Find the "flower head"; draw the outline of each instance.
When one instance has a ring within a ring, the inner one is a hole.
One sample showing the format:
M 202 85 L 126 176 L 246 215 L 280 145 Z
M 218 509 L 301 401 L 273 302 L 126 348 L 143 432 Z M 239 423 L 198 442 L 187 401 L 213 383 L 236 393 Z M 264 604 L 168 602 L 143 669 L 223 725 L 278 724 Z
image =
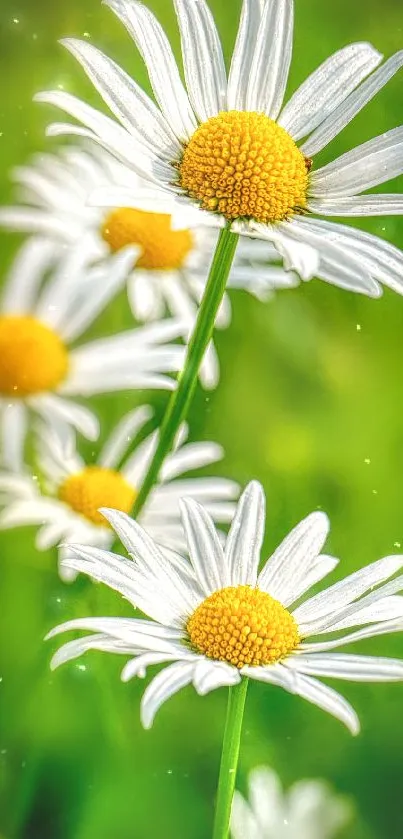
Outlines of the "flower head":
M 121 68 L 89 43 L 67 38 L 63 43 L 82 65 L 117 120 L 110 119 L 68 93 L 59 91 L 38 94 L 37 99 L 58 106 L 79 121 L 83 126 L 56 124 L 49 133 L 86 135 L 116 156 L 144 179 L 157 211 L 171 213 L 174 226 L 231 224 L 233 231 L 272 242 L 284 258 L 286 267 L 295 269 L 306 280 L 316 274 L 325 281 L 375 297 L 380 295 L 382 283 L 402 294 L 402 251 L 374 236 L 327 220 L 327 216 L 345 217 L 402 214 L 402 195 L 362 194 L 403 172 L 403 127 L 396 128 L 344 154 L 326 166 L 316 168 L 316 155 L 345 127 L 403 65 L 403 50 L 382 64 L 382 56 L 368 43 L 354 43 L 333 54 L 297 89 L 287 104 L 283 104 L 292 54 L 294 13 L 293 0 L 244 0 L 237 37 L 228 74 L 217 29 L 205 0 L 173 0 L 180 30 L 186 87 L 182 83 L 175 58 L 163 29 L 147 7 L 136 0 L 107 0 L 106 4 L 117 15 L 133 38 L 146 64 L 157 106 Z M 120 206 L 137 206 L 131 187 L 113 191 L 113 201 Z M 103 192 L 104 201 L 109 204 L 107 187 Z
M 283 791 L 279 778 L 271 768 L 262 766 L 255 769 L 249 774 L 249 801 L 245 800 L 239 792 L 235 792 L 232 809 L 231 826 L 231 839 L 332 839 L 351 820 L 352 808 L 345 798 L 335 795 L 324 781 L 316 780 L 305 780 L 295 783 L 287 793 Z
M 32 412 L 38 415 L 48 424 L 70 425 L 90 439 L 96 439 L 99 433 L 98 422 L 93 412 L 70 398 L 137 388 L 155 388 L 174 389 L 175 382 L 167 373 L 179 371 L 183 362 L 183 348 L 178 345 L 165 343 L 181 335 L 182 325 L 177 321 L 158 322 L 143 328 L 134 329 L 73 348 L 71 344 L 79 339 L 125 282 L 128 264 L 133 260 L 133 248 L 127 248 L 98 265 L 84 266 L 78 253 L 71 251 L 63 258 L 57 255 L 52 241 L 35 238 L 27 242 L 18 254 L 4 288 L 0 310 L 0 458 L 6 467 L 19 472 L 22 466 L 28 414 Z
M 161 319 L 168 313 L 182 322 L 184 338 L 191 332 L 204 289 L 212 254 L 217 240 L 217 231 L 203 226 L 188 228 L 174 229 L 169 213 L 153 211 L 155 201 L 147 183 L 132 170 L 93 143 L 63 148 L 56 154 L 37 155 L 28 166 L 19 167 L 12 173 L 18 185 L 21 205 L 0 208 L 0 225 L 7 229 L 23 231 L 52 241 L 56 254 L 72 249 L 84 264 L 108 262 L 112 255 L 131 245 L 134 259 L 126 261 L 126 279 L 129 303 L 134 316 L 138 321 L 151 322 Z M 291 288 L 299 282 L 296 275 L 273 264 L 267 264 L 267 257 L 278 261 L 279 255 L 274 249 L 268 254 L 246 242 L 239 251 L 231 273 L 229 287 L 244 288 L 265 300 L 275 288 Z M 219 370 L 217 354 L 212 343 L 206 354 L 200 373 L 201 382 L 207 389 L 217 385 Z M 231 318 L 229 298 L 225 296 L 215 326 L 225 329 Z M 129 190 L 133 205 L 117 205 L 123 187 L 127 201 Z M 107 207 L 93 206 L 98 196 L 108 203 Z
M 403 588 L 403 576 L 389 580 L 403 565 L 403 556 L 388 556 L 301 602 L 306 592 L 337 566 L 337 560 L 321 553 L 329 528 L 327 516 L 320 512 L 312 513 L 291 532 L 258 573 L 265 521 L 264 495 L 260 484 L 252 482 L 241 497 L 224 548 L 207 511 L 194 500 L 182 500 L 182 516 L 189 560 L 176 556 L 165 556 L 140 526 L 121 511 L 102 510 L 132 557 L 128 561 L 105 551 L 73 545 L 66 565 L 112 586 L 151 619 L 87 618 L 70 621 L 51 631 L 50 637 L 72 629 L 92 630 L 97 634 L 69 642 L 54 655 L 53 667 L 74 658 L 93 648 L 133 655 L 121 674 L 124 680 L 144 675 L 149 664 L 167 664 L 146 689 L 142 700 L 141 715 L 144 727 L 150 727 L 161 704 L 190 682 L 201 695 L 221 686 L 237 684 L 244 676 L 274 685 L 301 696 L 340 719 L 355 735 L 360 728 L 356 713 L 343 697 L 316 677 L 329 677 L 357 681 L 403 681 L 403 661 L 333 652 L 337 648 L 353 641 L 403 629 L 403 599 L 395 594 Z
M 108 506 L 129 513 L 141 488 L 158 440 L 158 432 L 153 432 L 140 442 L 137 438 L 152 416 L 152 409 L 146 404 L 126 414 L 112 432 L 100 452 L 95 463 L 86 463 L 76 450 L 74 433 L 69 429 L 49 428 L 40 424 L 37 436 L 37 462 L 41 481 L 26 475 L 0 474 L 1 511 L 0 516 L 0 529 L 36 524 L 40 527 L 36 539 L 37 550 L 45 550 L 62 542 L 58 549 L 60 574 L 66 580 L 74 580 L 77 572 L 67 566 L 66 561 L 72 555 L 65 543 L 83 542 L 94 547 L 111 548 L 115 536 L 109 522 L 99 509 Z M 231 520 L 235 508 L 234 501 L 239 496 L 239 486 L 233 481 L 217 477 L 183 477 L 187 472 L 213 464 L 223 457 L 222 447 L 212 442 L 187 443 L 187 426 L 182 426 L 172 453 L 166 460 L 158 481 L 140 514 L 139 521 L 156 542 L 171 550 L 184 550 L 186 545 L 180 520 L 179 499 L 185 494 L 203 502 L 215 521 L 225 523 Z

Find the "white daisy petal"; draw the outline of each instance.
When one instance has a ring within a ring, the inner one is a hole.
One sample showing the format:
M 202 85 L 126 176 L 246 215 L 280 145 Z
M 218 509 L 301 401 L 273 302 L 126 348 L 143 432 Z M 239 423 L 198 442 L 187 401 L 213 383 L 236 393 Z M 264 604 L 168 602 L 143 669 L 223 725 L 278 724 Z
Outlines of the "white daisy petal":
M 265 499 L 262 487 L 258 482 L 254 481 L 247 486 L 240 499 L 227 539 L 225 549 L 225 559 L 227 564 L 231 585 L 240 585 L 244 584 L 254 586 L 256 582 L 261 549 L 264 536 L 265 518 Z
M 317 560 L 305 574 L 304 578 L 300 580 L 300 584 L 293 586 L 293 603 L 297 600 L 307 591 L 319 582 L 336 568 L 339 563 L 338 559 L 332 556 L 320 555 Z
M 56 395 L 49 394 L 30 398 L 29 403 L 51 426 L 55 423 L 66 423 L 70 424 L 86 438 L 92 440 L 96 440 L 99 435 L 99 423 L 97 418 L 89 409 L 84 406 L 62 398 Z
M 308 157 L 315 155 L 331 142 L 360 111 L 387 83 L 403 65 L 403 51 L 399 51 L 374 72 L 346 98 L 332 112 L 319 126 L 301 147 L 301 151 Z
M 252 62 L 246 101 L 246 109 L 251 111 L 264 112 L 272 119 L 276 120 L 282 105 L 291 61 L 294 11 L 293 0 L 271 0 L 264 5 Z
M 0 209 L 0 226 L 7 230 L 23 232 L 28 234 L 32 233 L 46 237 L 48 236 L 60 241 L 69 243 L 71 240 L 71 234 L 75 234 L 74 225 L 72 230 L 64 224 L 63 220 L 55 216 L 51 216 L 46 212 L 41 210 L 15 206 Z
M 223 662 L 218 662 L 203 658 L 199 658 L 194 669 L 193 680 L 193 684 L 198 694 L 203 696 L 215 689 L 226 686 L 233 686 L 237 684 L 242 680 L 239 671 L 234 667 Z
M 262 839 L 261 827 L 250 808 L 241 794 L 237 791 L 235 791 L 232 804 L 231 821 L 231 835 L 232 839 L 245 839 L 246 836 L 249 839 Z
M 342 722 L 354 736 L 360 732 L 360 725 L 358 717 L 351 705 L 339 694 L 333 689 L 323 684 L 315 679 L 295 671 L 290 672 L 288 668 L 284 667 L 292 677 L 292 688 L 290 692 L 298 695 L 326 711 Z
M 126 414 L 121 421 L 116 427 L 102 449 L 98 461 L 101 466 L 105 468 L 115 468 L 120 462 L 130 444 L 144 425 L 150 420 L 153 415 L 153 410 L 149 405 L 144 405 Z
M 1 305 L 2 313 L 7 314 L 21 315 L 31 312 L 44 274 L 53 263 L 57 250 L 54 242 L 36 237 L 27 241 L 18 252 L 5 282 Z
M 66 663 L 74 660 L 80 657 L 88 651 L 93 650 L 122 654 L 131 653 L 130 645 L 126 646 L 121 642 L 100 633 L 69 641 L 61 647 L 51 659 L 50 667 L 53 670 Z
M 0 458 L 2 466 L 8 469 L 12 472 L 21 472 L 23 468 L 24 458 L 24 443 L 28 425 L 26 406 L 20 402 L 14 401 L 0 404 Z
M 184 577 L 178 567 L 170 566 L 160 549 L 142 527 L 125 514 L 119 511 L 101 508 L 100 512 L 107 518 L 127 550 L 134 558 L 140 567 L 153 569 L 154 583 L 156 589 L 164 593 L 172 611 L 172 621 L 178 620 L 186 614 L 191 614 L 198 604 L 200 597 L 197 584 L 191 586 L 188 575 Z
M 238 34 L 233 54 L 228 82 L 227 102 L 229 110 L 246 110 L 246 103 L 247 87 L 254 55 L 255 46 L 261 19 L 262 4 L 260 0 L 244 0 L 242 8 Z
M 276 599 L 287 605 L 293 602 L 298 596 L 307 575 L 311 570 L 320 553 L 328 534 L 330 525 L 328 518 L 324 513 L 317 512 L 311 514 L 292 530 L 279 547 L 268 560 L 258 578 L 258 584 L 260 588 L 268 592 Z
M 184 499 L 179 503 L 190 557 L 196 576 L 201 588 L 206 596 L 210 595 L 214 590 L 230 585 L 230 575 L 229 570 L 222 547 L 212 520 L 203 507 L 191 499 Z
M 403 630 L 403 615 L 402 608 L 400 605 L 400 612 L 399 619 L 389 619 L 384 618 L 380 624 L 372 624 L 364 628 L 330 641 L 320 641 L 316 643 L 304 643 L 300 644 L 299 648 L 302 652 L 311 653 L 317 653 L 335 649 L 346 644 L 353 643 L 357 641 L 385 634 L 392 634 Z M 362 614 L 362 624 L 368 620 L 368 615 Z M 330 631 L 335 631 L 344 628 L 338 624 Z M 385 598 L 386 602 L 394 598 Z M 382 613 L 378 616 L 382 620 Z M 369 618 L 370 620 L 377 618 Z M 361 621 L 357 622 L 361 625 Z M 403 598 L 398 599 L 403 600 Z
M 403 173 L 403 127 L 397 127 L 357 147 L 338 158 L 331 163 L 311 173 L 310 178 L 310 195 L 315 198 L 323 197 L 328 199 L 342 197 L 361 192 L 372 187 L 383 183 Z
M 104 100 L 126 129 L 131 133 L 153 153 L 158 153 L 158 149 L 164 149 L 163 159 L 166 160 L 176 155 L 181 149 L 180 145 L 170 130 L 169 125 L 163 118 L 161 114 L 152 101 L 132 79 L 116 64 L 90 43 L 73 39 L 64 39 L 60 42 L 76 57 L 99 92 Z
M 374 614 L 377 620 L 377 608 L 382 613 L 385 599 L 403 590 L 403 574 L 386 583 L 377 588 L 357 601 L 348 601 L 345 607 L 325 614 L 315 620 L 309 621 L 300 625 L 302 635 L 323 634 L 327 634 L 333 631 L 333 627 L 343 628 L 360 625 L 360 615 L 363 615 L 363 622 L 366 623 L 368 619 L 371 620 Z M 395 601 L 391 607 L 391 616 L 395 614 Z
M 361 230 L 325 220 L 307 218 L 292 222 L 294 229 L 300 228 L 303 236 L 308 228 L 316 234 L 318 242 L 322 241 L 322 247 L 326 248 L 328 240 L 338 245 L 340 251 L 355 252 L 356 258 L 360 260 L 363 271 L 367 271 L 370 276 L 400 294 L 403 293 L 402 273 L 403 269 L 403 252 L 389 243 L 373 235 Z
M 151 728 L 156 714 L 162 704 L 183 688 L 191 683 L 195 666 L 193 662 L 183 661 L 179 661 L 164 669 L 156 676 L 144 692 L 141 703 L 141 720 L 144 728 L 147 729 Z
M 299 625 L 314 621 L 338 611 L 354 601 L 372 587 L 378 585 L 398 571 L 403 565 L 403 556 L 396 555 L 383 558 L 357 571 L 311 598 L 292 612 Z
M 192 105 L 197 116 L 202 123 L 226 108 L 227 102 L 226 92 L 227 88 L 227 80 L 224 59 L 220 41 L 212 15 L 204 0 L 173 0 L 180 28 L 181 36 L 183 62 L 187 87 Z
M 224 451 L 221 445 L 210 442 L 205 442 L 201 443 L 190 443 L 180 448 L 175 452 L 167 457 L 161 471 L 161 476 L 163 481 L 169 481 L 191 470 L 206 466 L 221 460 L 224 456 Z
M 308 280 L 317 274 L 319 268 L 320 256 L 318 250 L 307 243 L 303 241 L 303 237 L 299 237 L 298 241 L 291 236 L 286 225 L 283 229 L 280 225 L 274 226 L 266 226 L 262 224 L 253 223 L 251 226 L 253 231 L 274 244 L 278 252 L 284 258 L 284 266 L 288 272 L 295 270 L 303 280 Z
M 158 650 L 158 643 L 162 652 L 164 642 L 175 642 L 181 638 L 181 634 L 175 629 L 161 626 L 156 623 L 142 619 L 126 618 L 102 617 L 98 618 L 80 618 L 65 622 L 53 628 L 47 635 L 45 641 L 66 632 L 78 630 L 102 633 L 110 637 L 123 642 L 136 650 L 137 648 L 151 651 Z
M 313 653 L 306 655 L 298 655 L 285 660 L 284 666 L 310 676 L 316 676 L 367 682 L 403 681 L 403 662 L 396 659 L 336 653 L 329 655 L 318 653 Z
M 158 183 L 157 172 L 164 179 L 168 178 L 166 166 L 158 162 L 156 155 L 151 153 L 145 154 L 144 146 L 137 143 L 135 138 L 113 120 L 65 91 L 59 90 L 39 93 L 34 97 L 35 101 L 50 104 L 63 110 L 78 120 L 82 122 L 85 128 L 64 123 L 57 123 L 47 129 L 48 136 L 59 136 L 63 134 L 72 134 L 82 137 L 86 137 L 96 142 L 100 142 L 101 146 L 127 163 L 141 176 L 152 182 Z
M 162 28 L 156 19 L 148 9 L 140 3 L 127 0 L 106 0 L 105 4 L 115 13 L 122 22 L 135 42 L 145 62 L 156 99 L 167 122 L 180 140 L 187 140 L 196 128 L 196 122 L 185 90 L 181 82 L 175 59 L 168 41 Z
M 70 342 L 76 340 L 93 322 L 100 313 L 124 285 L 130 270 L 139 251 L 135 247 L 129 246 L 107 261 L 104 266 L 100 267 L 97 273 L 94 272 L 94 277 L 99 276 L 100 281 L 96 293 L 88 294 L 81 303 L 79 308 L 70 316 L 67 324 L 62 330 L 63 340 Z
M 403 556 L 388 556 L 374 562 L 346 577 L 318 594 L 316 594 L 300 606 L 293 612 L 295 619 L 300 626 L 308 622 L 317 621 L 321 618 L 335 613 L 336 618 L 339 611 L 353 602 L 370 588 L 378 585 L 396 573 L 403 565 Z
M 151 434 L 139 445 L 138 445 L 133 453 L 126 462 L 122 471 L 126 478 L 136 487 L 141 487 L 156 449 L 158 442 L 158 432 L 156 431 Z
M 297 90 L 287 104 L 280 115 L 278 122 L 292 136 L 294 140 L 298 140 L 314 130 L 319 125 L 343 103 L 350 93 L 378 66 L 383 56 L 368 43 L 355 43 L 347 46 L 332 55 L 315 70 Z
M 373 216 L 399 215 L 403 214 L 403 196 L 398 194 L 381 194 L 377 195 L 372 194 L 368 195 L 355 196 L 343 198 L 308 200 L 308 207 L 311 212 L 321 215 L 339 216 L 350 217 Z

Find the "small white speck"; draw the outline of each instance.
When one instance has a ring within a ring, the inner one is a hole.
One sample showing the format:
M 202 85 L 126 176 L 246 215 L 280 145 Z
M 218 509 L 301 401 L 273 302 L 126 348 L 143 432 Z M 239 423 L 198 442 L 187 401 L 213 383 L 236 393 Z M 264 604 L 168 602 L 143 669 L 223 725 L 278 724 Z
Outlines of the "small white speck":
M 21 21 L 17 18 L 13 18 L 13 23 L 15 24 L 19 24 L 20 22 Z
M 372 492 L 373 495 L 377 495 L 378 493 L 379 492 L 375 489 L 373 489 Z
M 174 774 L 173 773 L 173 770 L 167 770 L 167 774 L 170 775 Z
M 364 462 L 366 465 L 370 465 L 371 463 L 371 459 L 369 458 L 365 458 Z
M 85 31 L 83 34 L 83 37 L 88 38 L 90 38 L 91 37 L 89 32 Z
M 58 89 L 63 90 L 64 90 L 64 86 L 63 84 L 59 84 L 57 85 Z
M 362 330 L 362 326 L 359 324 L 357 324 L 356 327 L 357 332 L 360 332 Z
M 87 668 L 85 664 L 78 664 L 77 667 L 78 670 L 83 671 L 85 672 Z
M 401 546 L 401 543 L 397 541 L 394 543 L 394 547 L 399 548 L 400 550 Z

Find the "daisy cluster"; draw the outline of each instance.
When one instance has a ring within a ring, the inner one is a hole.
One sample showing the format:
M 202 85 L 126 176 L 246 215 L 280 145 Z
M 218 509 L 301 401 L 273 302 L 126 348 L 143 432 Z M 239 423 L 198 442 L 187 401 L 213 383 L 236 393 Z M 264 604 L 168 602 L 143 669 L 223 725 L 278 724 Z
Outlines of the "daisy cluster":
M 38 93 L 36 100 L 57 108 L 75 121 L 51 123 L 47 134 L 71 139 L 14 170 L 15 205 L 0 208 L 0 227 L 27 235 L 3 284 L 0 319 L 0 528 L 37 525 L 35 544 L 38 551 L 57 546 L 61 577 L 71 582 L 79 572 L 114 589 L 147 617 L 85 617 L 64 623 L 50 632 L 50 638 L 76 629 L 88 633 L 65 643 L 53 656 L 53 668 L 95 649 L 127 656 L 122 679 L 144 678 L 149 667 L 163 665 L 145 690 L 141 704 L 141 722 L 148 729 L 163 703 L 189 684 L 201 695 L 224 686 L 233 688 L 249 679 L 283 688 L 331 714 L 356 735 L 360 721 L 350 704 L 321 678 L 372 682 L 403 681 L 402 660 L 340 652 L 339 647 L 403 629 L 403 556 L 388 556 L 315 593 L 311 590 L 336 568 L 338 560 L 322 552 L 330 525 L 324 512 L 314 512 L 298 524 L 260 568 L 265 522 L 263 487 L 252 481 L 239 498 L 239 484 L 226 478 L 186 474 L 217 463 L 225 453 L 215 442 L 188 442 L 189 425 L 184 421 L 136 520 L 130 516 L 149 472 L 161 436 L 151 404 L 140 405 L 122 416 L 90 463 L 81 456 L 77 436 L 96 442 L 102 430 L 90 397 L 139 390 L 175 390 L 180 382 L 217 243 L 224 229 L 238 244 L 227 289 L 242 289 L 264 302 L 277 290 L 290 289 L 315 277 L 347 290 L 379 298 L 385 286 L 403 295 L 403 252 L 390 243 L 337 219 L 403 214 L 402 195 L 371 190 L 403 173 L 403 127 L 393 128 L 320 167 L 316 157 L 376 95 L 403 65 L 403 50 L 386 60 L 370 43 L 353 43 L 332 55 L 285 101 L 293 44 L 294 0 L 244 0 L 231 62 L 227 68 L 216 24 L 205 0 L 174 0 L 182 51 L 182 74 L 165 33 L 147 6 L 136 0 L 105 0 L 133 40 L 147 67 L 153 99 L 116 63 L 88 41 L 66 39 L 62 43 L 77 60 L 110 111 L 110 116 L 63 90 Z M 234 839 L 329 837 L 345 822 L 349 809 L 318 782 L 305 782 L 284 795 L 273 771 L 261 768 L 250 776 L 250 803 L 236 793 L 231 825 Z M 84 335 L 121 293 L 133 320 L 132 328 L 93 339 Z M 203 389 L 216 388 L 221 370 L 214 341 L 210 341 L 198 373 Z M 231 324 L 231 302 L 225 292 L 214 325 L 222 330 Z M 127 556 L 111 551 L 118 536 Z

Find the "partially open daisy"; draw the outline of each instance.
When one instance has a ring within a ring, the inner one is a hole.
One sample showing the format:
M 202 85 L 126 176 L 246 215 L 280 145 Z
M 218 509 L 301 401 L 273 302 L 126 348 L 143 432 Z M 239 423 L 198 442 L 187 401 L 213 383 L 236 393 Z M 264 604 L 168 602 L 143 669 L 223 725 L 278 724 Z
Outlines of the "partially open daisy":
M 38 438 L 38 470 L 41 477 L 42 492 L 37 478 L 24 475 L 0 474 L 0 494 L 1 498 L 0 529 L 36 524 L 40 526 L 36 540 L 37 550 L 45 550 L 61 542 L 84 542 L 89 545 L 110 549 L 115 537 L 110 524 L 100 511 L 101 507 L 112 506 L 129 514 L 141 487 L 158 440 L 158 432 L 150 433 L 130 454 L 126 453 L 154 412 L 149 406 L 141 406 L 124 416 L 105 443 L 95 463 L 86 463 L 76 450 L 74 433 L 58 434 L 56 426 L 52 431 L 42 426 Z M 161 545 L 172 550 L 184 550 L 185 542 L 180 520 L 179 499 L 185 494 L 202 501 L 216 522 L 225 523 L 231 520 L 235 507 L 234 500 L 239 496 L 239 487 L 234 481 L 218 477 L 181 477 L 187 472 L 208 466 L 222 458 L 224 453 L 220 445 L 212 442 L 186 443 L 187 427 L 183 425 L 173 453 L 167 457 L 158 482 L 141 512 L 139 520 L 148 533 Z M 61 576 L 66 580 L 74 579 L 78 572 L 64 564 L 71 554 L 68 548 L 62 545 L 59 549 L 59 565 Z
M 68 38 L 63 42 L 77 58 L 119 123 L 63 91 L 38 94 L 37 99 L 60 107 L 82 123 L 84 127 L 62 124 L 51 127 L 50 134 L 69 133 L 92 138 L 139 173 L 149 183 L 149 194 L 159 211 L 171 213 L 175 227 L 200 223 L 200 209 L 208 224 L 230 224 L 234 231 L 270 240 L 286 259 L 286 267 L 293 267 L 306 279 L 315 274 L 330 283 L 378 297 L 383 283 L 402 294 L 403 253 L 375 236 L 316 217 L 402 214 L 402 195 L 361 194 L 403 172 L 403 127 L 396 128 L 350 151 L 322 168 L 315 167 L 315 157 L 355 116 L 403 65 L 403 50 L 381 65 L 382 57 L 370 44 L 358 43 L 345 47 L 326 60 L 301 86 L 283 108 L 292 51 L 293 29 L 293 0 L 245 0 L 228 78 L 218 33 L 205 0 L 174 0 L 181 37 L 186 90 L 166 35 L 152 13 L 137 0 L 106 0 L 133 38 L 146 63 L 157 106 L 125 72 L 91 44 Z M 130 189 L 120 192 L 119 206 L 130 206 Z
M 232 807 L 231 830 L 232 839 L 333 839 L 351 819 L 352 807 L 344 797 L 335 795 L 327 783 L 320 780 L 303 780 L 296 783 L 285 794 L 280 781 L 273 769 L 264 766 L 254 769 L 249 776 L 249 797 L 248 801 L 236 790 Z
M 139 321 L 151 322 L 162 318 L 168 313 L 182 321 L 186 337 L 192 329 L 203 292 L 217 238 L 217 231 L 201 226 L 177 230 L 172 228 L 170 214 L 152 212 L 153 203 L 148 197 L 145 182 L 131 169 L 93 143 L 80 146 L 63 148 L 56 154 L 37 155 L 30 165 L 17 168 L 13 174 L 19 188 L 20 205 L 0 208 L 0 225 L 8 229 L 49 237 L 56 249 L 70 247 L 79 253 L 84 263 L 106 259 L 130 245 L 135 248 L 132 264 L 127 263 L 127 285 L 129 302 L 134 316 Z M 298 283 L 296 275 L 277 266 L 267 264 L 268 256 L 274 260 L 280 258 L 275 249 L 268 255 L 245 241 L 232 268 L 229 287 L 243 288 L 266 299 L 275 288 L 290 288 Z M 218 382 L 218 360 L 212 344 L 207 352 L 201 371 L 202 385 L 213 388 Z M 224 329 L 230 322 L 230 301 L 225 297 L 215 325 Z M 136 207 L 119 207 L 114 203 L 122 187 L 130 192 Z M 109 207 L 103 208 L 88 205 L 92 196 L 106 191 Z
M 304 594 L 334 568 L 338 560 L 320 554 L 329 529 L 327 516 L 320 512 L 312 513 L 291 532 L 258 573 L 265 520 L 264 490 L 254 481 L 246 489 L 238 505 L 224 549 L 206 509 L 191 499 L 182 501 L 182 516 L 190 560 L 164 556 L 149 535 L 124 513 L 114 510 L 102 510 L 132 558 L 127 560 L 106 551 L 84 546 L 70 546 L 75 558 L 66 560 L 67 566 L 108 584 L 151 618 L 86 618 L 70 621 L 52 629 L 49 638 L 69 630 L 91 630 L 95 633 L 67 643 L 53 657 L 53 668 L 92 649 L 133 655 L 122 671 L 123 680 L 145 675 L 148 665 L 167 663 L 146 689 L 140 706 L 143 726 L 149 728 L 159 707 L 182 687 L 192 683 L 200 695 L 224 685 L 236 685 L 244 676 L 274 685 L 301 696 L 340 719 L 354 735 L 360 730 L 356 713 L 343 697 L 315 677 L 323 677 L 370 682 L 403 680 L 403 660 L 346 654 L 333 651 L 343 644 L 403 629 L 403 598 L 395 595 L 403 588 L 403 576 L 389 580 L 403 565 L 403 556 L 387 556 L 302 602 Z
M 180 335 L 182 326 L 178 322 L 164 321 L 97 340 L 78 347 L 71 347 L 126 281 L 128 263 L 133 260 L 133 248 L 128 248 L 96 266 L 84 268 L 73 251 L 53 265 L 55 254 L 53 241 L 34 239 L 27 242 L 17 256 L 5 285 L 0 306 L 0 461 L 11 470 L 21 470 L 29 411 L 39 414 L 47 424 L 56 422 L 71 425 L 91 440 L 98 437 L 98 421 L 92 411 L 69 398 L 136 388 L 175 388 L 175 381 L 167 373 L 180 370 L 183 358 L 183 348 L 178 345 L 164 343 Z

